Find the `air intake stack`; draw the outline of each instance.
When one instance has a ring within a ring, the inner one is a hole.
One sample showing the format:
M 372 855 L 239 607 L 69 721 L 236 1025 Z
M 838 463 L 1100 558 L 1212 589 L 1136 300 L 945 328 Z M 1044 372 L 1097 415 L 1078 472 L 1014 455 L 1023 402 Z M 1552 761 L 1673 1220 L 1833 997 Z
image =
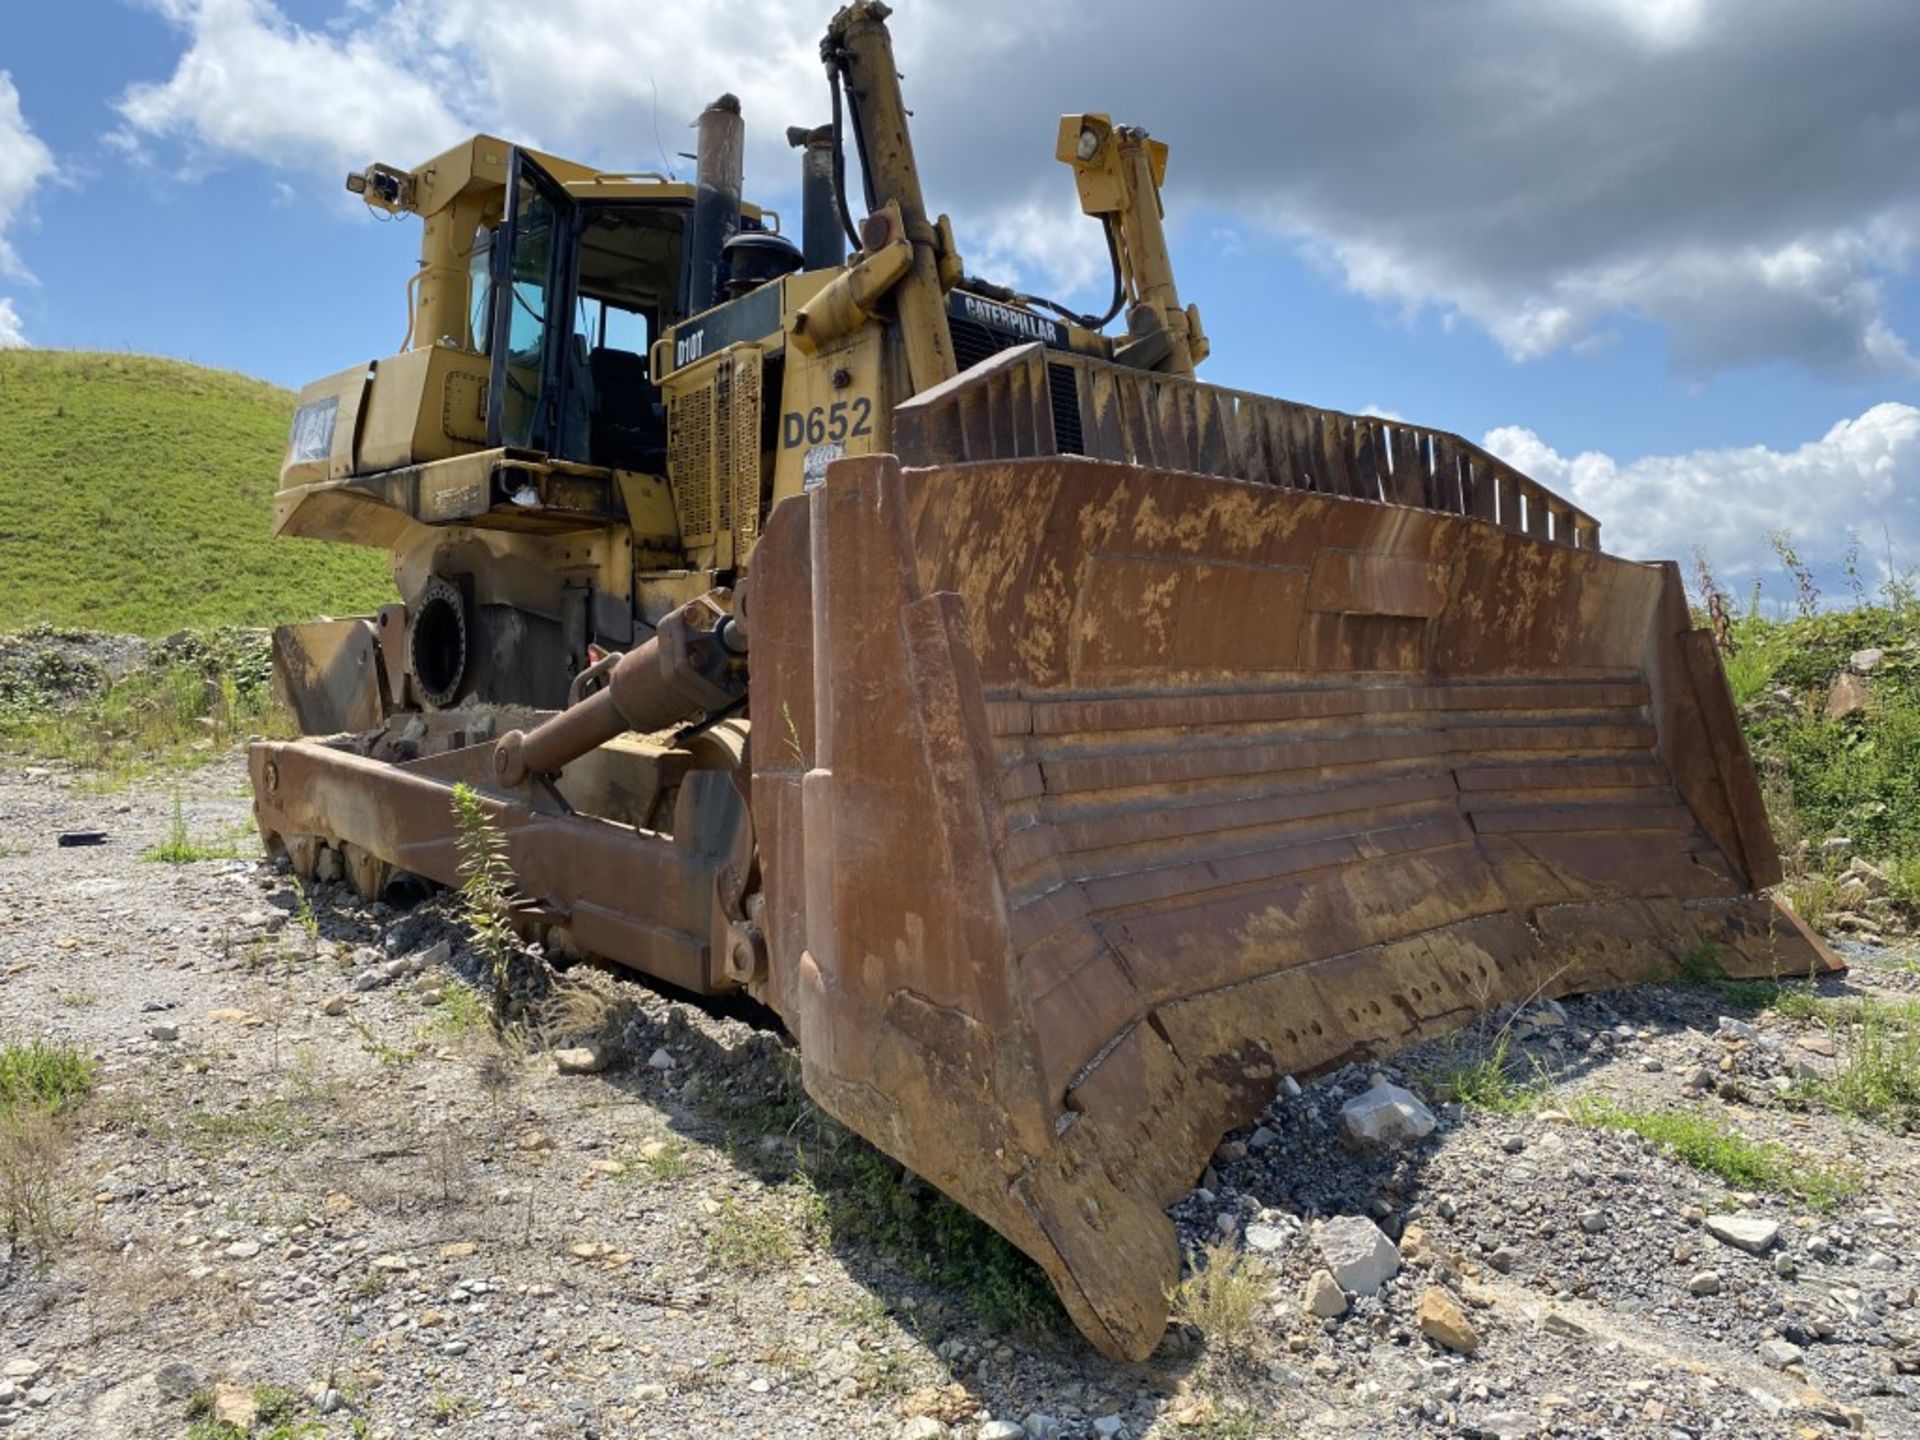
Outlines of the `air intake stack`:
M 790 146 L 802 150 L 802 247 L 805 269 L 813 270 L 836 267 L 844 263 L 847 252 L 846 233 L 836 197 L 834 175 L 834 138 L 831 124 L 814 128 L 791 127 L 786 131 Z

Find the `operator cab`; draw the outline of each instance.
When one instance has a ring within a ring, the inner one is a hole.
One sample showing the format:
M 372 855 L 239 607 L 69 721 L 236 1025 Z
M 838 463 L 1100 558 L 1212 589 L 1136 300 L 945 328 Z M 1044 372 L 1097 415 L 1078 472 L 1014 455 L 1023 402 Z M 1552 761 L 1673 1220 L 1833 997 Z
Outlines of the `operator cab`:
M 664 465 L 666 413 L 646 367 L 652 337 L 679 317 L 684 303 L 683 249 L 690 204 L 681 198 L 579 200 L 524 151 L 513 153 L 507 214 L 497 230 L 478 234 L 471 258 L 472 330 L 476 349 L 490 358 L 488 443 L 611 468 L 657 471 Z
M 540 452 L 551 458 L 631 471 L 664 472 L 667 414 L 647 361 L 653 339 L 687 314 L 689 287 L 686 234 L 693 206 L 686 197 L 589 199 L 558 181 L 528 153 L 513 152 L 507 213 L 498 229 L 477 234 L 470 264 L 473 344 L 490 359 L 488 435 L 490 445 Z M 759 219 L 749 215 L 727 249 L 730 277 L 751 287 L 799 266 L 798 251 L 780 236 L 758 230 Z

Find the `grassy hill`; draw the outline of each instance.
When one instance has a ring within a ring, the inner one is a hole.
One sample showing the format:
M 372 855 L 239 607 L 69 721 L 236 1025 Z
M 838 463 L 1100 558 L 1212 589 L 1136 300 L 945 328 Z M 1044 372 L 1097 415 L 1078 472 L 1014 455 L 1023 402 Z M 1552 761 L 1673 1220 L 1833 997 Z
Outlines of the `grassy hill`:
M 187 627 L 273 623 L 326 613 L 361 613 L 394 597 L 384 552 L 269 536 L 269 508 L 292 407 L 292 395 L 264 382 L 168 360 L 120 354 L 0 350 L 0 633 L 38 622 L 148 635 L 163 635 Z

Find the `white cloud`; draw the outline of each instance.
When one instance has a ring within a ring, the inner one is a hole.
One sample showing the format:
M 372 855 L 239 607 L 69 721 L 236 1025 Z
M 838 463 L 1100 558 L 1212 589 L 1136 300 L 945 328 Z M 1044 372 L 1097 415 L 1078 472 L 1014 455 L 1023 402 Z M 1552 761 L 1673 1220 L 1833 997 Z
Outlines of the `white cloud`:
M 336 34 L 306 30 L 287 21 L 268 0 L 164 0 L 162 13 L 189 28 L 190 44 L 167 81 L 133 84 L 116 106 L 126 125 L 117 142 L 123 149 L 144 139 L 184 141 L 193 156 L 244 156 L 284 168 L 341 174 L 392 150 L 412 163 L 456 142 L 468 125 L 442 99 L 437 83 L 422 76 L 386 43 L 382 24 Z
M 8 230 L 22 219 L 36 186 L 56 173 L 51 150 L 30 130 L 22 111 L 19 95 L 9 73 L 0 69 L 0 274 L 26 279 L 26 271 L 7 239 Z
M 1890 401 L 1834 425 L 1825 435 L 1787 452 L 1756 446 L 1647 457 L 1624 463 L 1600 451 L 1565 457 L 1528 428 L 1503 426 L 1486 434 L 1484 446 L 1598 517 L 1606 550 L 1635 559 L 1688 559 L 1696 549 L 1704 551 L 1723 583 L 1738 593 L 1759 576 L 1777 597 L 1789 593 L 1766 537 L 1784 531 L 1835 598 L 1841 598 L 1841 563 L 1849 547 L 1858 542 L 1868 569 L 1891 562 L 1902 571 L 1920 565 L 1920 408 Z
M 922 0 L 893 22 L 931 207 L 954 214 L 963 251 L 1090 305 L 1104 298 L 1104 255 L 1094 229 L 1077 225 L 1051 142 L 1060 110 L 1096 105 L 1171 142 L 1170 216 L 1206 209 L 1244 236 L 1281 234 L 1326 262 L 1351 290 L 1387 305 L 1482 326 L 1517 360 L 1604 345 L 1626 315 L 1664 327 L 1678 368 L 1695 373 L 1784 360 L 1824 375 L 1914 377 L 1920 366 L 1884 311 L 1884 289 L 1920 252 L 1920 100 L 1910 61 L 1920 49 L 1920 7 L 1907 0 L 1466 0 L 1310 7 L 1218 0 L 1200 22 L 1163 34 L 1152 64 L 1141 64 L 1137 36 L 1165 32 L 1163 10 L 1149 0 Z M 375 157 L 413 164 L 463 130 L 486 129 L 620 168 L 651 167 L 690 144 L 686 123 L 722 89 L 741 95 L 749 118 L 749 188 L 787 202 L 795 168 L 781 131 L 826 118 L 817 43 L 830 7 L 759 0 L 647 7 L 641 24 L 630 0 L 343 0 L 330 23 L 301 29 L 265 0 L 148 0 L 185 28 L 188 47 L 170 76 L 134 86 L 120 102 L 129 140 L 334 174 Z
M 10 298 L 0 297 L 0 349 L 25 348 L 29 342 L 23 331 L 14 303 Z

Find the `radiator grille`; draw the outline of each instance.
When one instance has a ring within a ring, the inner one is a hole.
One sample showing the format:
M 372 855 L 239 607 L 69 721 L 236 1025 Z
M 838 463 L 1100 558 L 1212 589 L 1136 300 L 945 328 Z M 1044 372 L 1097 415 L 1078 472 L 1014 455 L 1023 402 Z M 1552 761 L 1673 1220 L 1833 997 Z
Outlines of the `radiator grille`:
M 732 360 L 730 393 L 723 407 L 725 453 L 721 468 L 728 494 L 723 528 L 733 529 L 735 554 L 743 558 L 757 538 L 760 518 L 762 371 L 761 354 L 757 349 L 743 350 Z
M 1084 454 L 1077 384 L 1072 370 L 1067 366 L 1055 363 L 1048 366 L 1048 390 L 1059 453 Z M 957 364 L 962 371 L 1004 350 L 1032 342 L 1023 337 L 997 331 L 951 311 L 948 318 Z
M 670 402 L 668 457 L 668 471 L 684 544 L 710 543 L 718 527 L 715 498 L 714 437 L 715 382 L 673 396 Z

